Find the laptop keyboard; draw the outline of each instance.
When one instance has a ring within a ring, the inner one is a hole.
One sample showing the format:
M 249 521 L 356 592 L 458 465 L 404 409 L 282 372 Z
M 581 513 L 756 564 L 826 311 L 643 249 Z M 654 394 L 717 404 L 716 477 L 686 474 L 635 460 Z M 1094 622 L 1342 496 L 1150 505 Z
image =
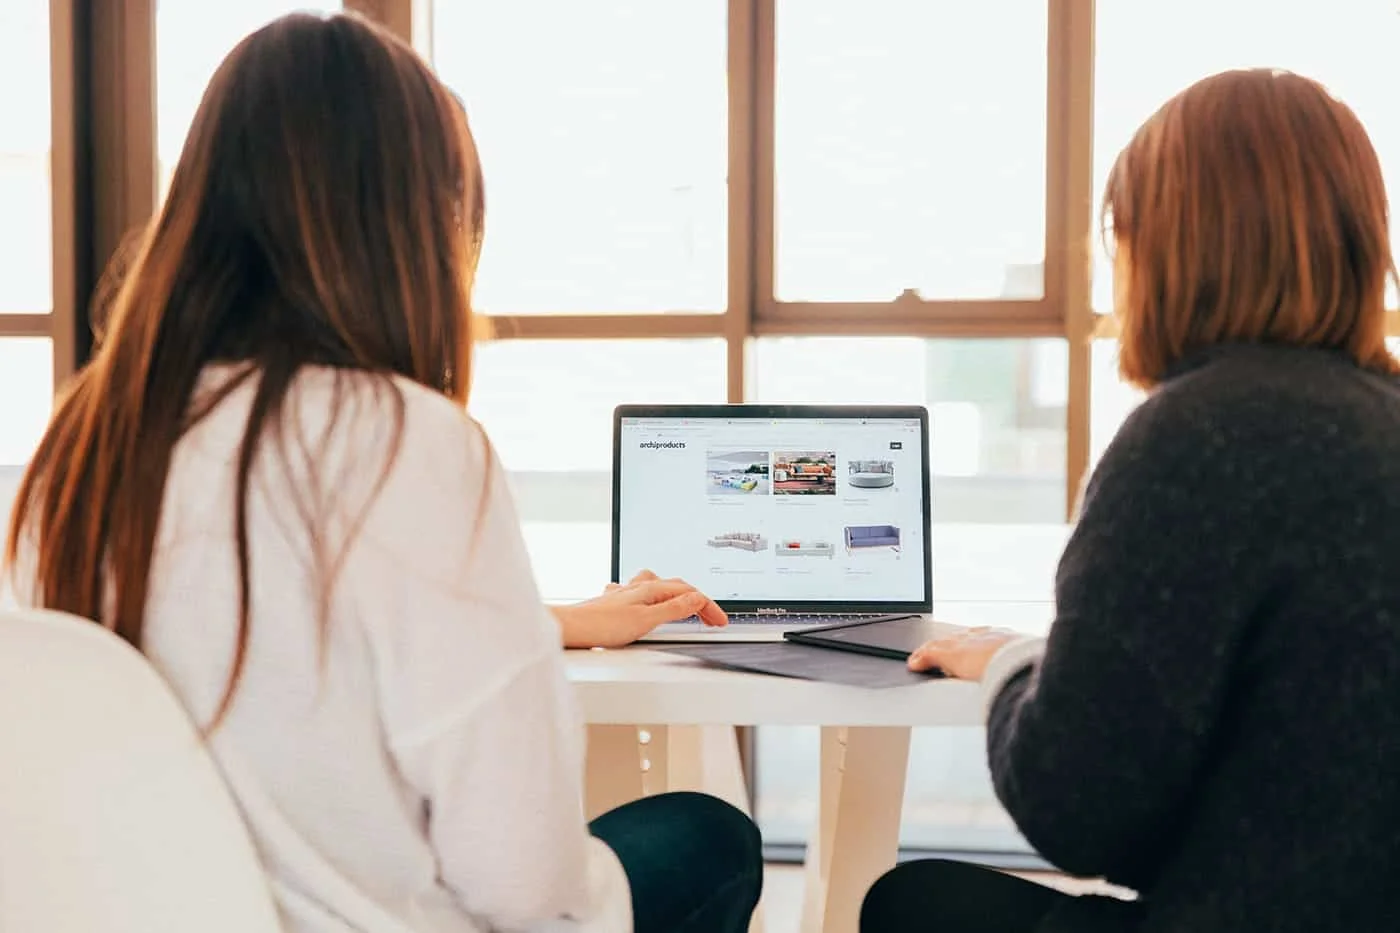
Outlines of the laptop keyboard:
M 798 613 L 781 615 L 748 613 L 729 613 L 730 624 L 750 624 L 817 625 L 836 624 L 883 618 L 890 613 L 822 613 L 804 614 Z M 696 615 L 681 621 L 698 623 L 700 620 Z

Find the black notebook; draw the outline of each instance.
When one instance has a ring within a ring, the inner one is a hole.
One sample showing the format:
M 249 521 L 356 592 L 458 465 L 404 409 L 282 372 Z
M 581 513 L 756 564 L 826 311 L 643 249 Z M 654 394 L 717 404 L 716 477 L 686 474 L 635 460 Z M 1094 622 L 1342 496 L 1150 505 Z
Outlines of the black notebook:
M 925 616 L 911 616 L 892 620 L 841 623 L 785 633 L 785 638 L 792 642 L 904 661 L 925 642 L 950 635 L 959 630 L 957 626 L 935 621 Z
M 781 641 L 769 643 L 737 643 L 665 646 L 659 650 L 696 659 L 711 665 L 732 670 L 868 688 L 886 688 L 921 684 L 941 675 L 935 672 L 929 674 L 910 672 L 905 665 L 885 658 L 828 650 L 814 646 Z

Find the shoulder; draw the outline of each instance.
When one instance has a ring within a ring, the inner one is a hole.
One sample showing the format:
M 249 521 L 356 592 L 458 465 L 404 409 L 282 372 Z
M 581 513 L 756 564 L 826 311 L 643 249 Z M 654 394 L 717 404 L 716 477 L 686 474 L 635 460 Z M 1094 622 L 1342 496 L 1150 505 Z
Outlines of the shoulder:
M 299 377 L 289 397 L 300 439 L 324 445 L 316 459 L 356 472 L 381 472 L 389 485 L 400 477 L 421 496 L 439 492 L 459 493 L 464 478 L 481 475 L 492 458 L 491 445 L 482 427 L 457 403 L 435 391 L 403 377 L 309 367 Z
M 1108 447 L 1086 491 L 1086 502 L 1094 487 L 1125 479 L 1132 485 L 1149 483 L 1158 489 L 1176 489 L 1223 500 L 1228 489 L 1238 502 L 1281 495 L 1298 497 L 1314 485 L 1316 476 L 1344 468 L 1358 445 L 1392 444 L 1400 456 L 1400 424 L 1400 388 L 1394 379 L 1365 371 L 1338 355 L 1324 351 L 1282 347 L 1240 346 L 1218 348 L 1160 386 L 1128 417 Z
M 349 430 L 372 430 L 401 420 L 414 436 L 446 433 L 450 437 L 468 438 L 480 434 L 480 429 L 467 415 L 464 408 L 440 393 L 402 376 L 333 369 L 325 367 L 307 367 L 300 372 L 289 395 L 304 423 L 312 424 L 322 419 L 321 412 L 334 412 L 336 421 L 345 420 Z
M 1156 388 L 1124 424 L 1124 430 L 1151 433 L 1170 428 L 1176 431 L 1188 431 L 1195 439 L 1240 433 L 1271 423 L 1281 407 L 1289 404 L 1294 382 L 1284 365 L 1270 365 L 1270 360 L 1253 354 L 1231 354 L 1207 358 L 1195 367 L 1172 377 Z
M 1247 389 L 1204 372 L 1193 372 L 1157 388 L 1127 416 L 1105 451 L 1095 474 L 1134 471 L 1168 472 L 1183 476 L 1216 466 L 1225 466 L 1236 457 L 1247 457 L 1256 447 L 1257 436 L 1267 431 L 1277 412 L 1258 389 Z
M 526 548 L 504 472 L 483 429 L 453 400 L 407 379 L 318 369 L 300 375 L 283 422 L 296 424 L 296 439 L 285 459 L 295 471 L 304 449 L 313 475 L 298 483 L 298 503 L 315 503 L 320 548 L 328 555 L 345 557 L 340 585 L 362 593 L 375 589 L 405 593 L 404 598 L 424 606 L 429 599 L 454 600 L 489 598 L 502 603 L 531 598 L 534 589 Z
M 1243 344 L 1219 346 L 1197 353 L 1178 373 L 1162 384 L 1154 395 L 1164 407 L 1200 415 L 1212 410 L 1244 427 L 1257 422 L 1274 423 L 1280 413 L 1313 418 L 1362 404 L 1373 412 L 1376 401 L 1400 404 L 1400 379 L 1362 368 L 1341 351 L 1274 345 Z
M 403 558 L 426 563 L 453 559 L 487 515 L 511 510 L 503 474 L 484 430 L 455 401 L 404 378 L 316 368 L 301 373 L 288 398 L 283 422 L 294 427 L 281 459 L 297 474 L 298 461 L 308 464 L 307 476 L 295 477 L 301 500 L 318 501 L 347 538 L 376 545 Z
M 1209 361 L 1162 384 L 1131 412 L 1107 447 L 1086 489 L 1086 499 L 1107 485 L 1151 486 L 1155 493 L 1182 492 L 1197 495 L 1206 490 L 1239 483 L 1257 484 L 1261 475 L 1299 444 L 1298 418 L 1307 419 L 1306 409 L 1315 404 L 1286 369 L 1249 357 L 1231 357 Z
M 463 515 L 478 515 L 486 499 L 497 500 L 506 495 L 503 482 L 492 483 L 498 465 L 485 431 L 456 402 L 426 387 L 397 376 L 308 366 L 298 373 L 278 407 L 276 420 L 259 441 L 257 488 L 274 510 L 321 517 L 323 526 L 351 537 L 382 532 L 396 538 L 453 522 L 460 529 Z M 199 468 L 185 471 L 192 481 L 206 486 L 210 459 L 230 470 L 236 462 L 258 385 L 256 373 L 226 392 L 181 445 L 200 456 Z M 213 372 L 199 391 L 223 392 L 235 371 Z
M 1125 422 L 1121 434 L 1147 439 L 1182 441 L 1217 446 L 1245 438 L 1259 443 L 1301 441 L 1320 430 L 1331 433 L 1358 420 L 1400 426 L 1400 380 L 1362 369 L 1341 354 L 1324 350 L 1262 345 L 1226 345 L 1201 354 L 1191 366 L 1162 384 Z

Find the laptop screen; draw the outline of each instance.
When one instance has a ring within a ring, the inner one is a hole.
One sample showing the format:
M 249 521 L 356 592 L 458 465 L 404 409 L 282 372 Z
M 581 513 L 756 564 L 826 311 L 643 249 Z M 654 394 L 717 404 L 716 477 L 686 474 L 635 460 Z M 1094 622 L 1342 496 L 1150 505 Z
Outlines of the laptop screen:
M 730 608 L 736 604 L 783 605 L 922 604 L 928 602 L 927 469 L 924 418 L 840 416 L 755 417 L 629 416 L 623 409 L 618 415 L 615 490 L 615 571 L 623 581 L 646 567 L 661 575 L 682 577 Z

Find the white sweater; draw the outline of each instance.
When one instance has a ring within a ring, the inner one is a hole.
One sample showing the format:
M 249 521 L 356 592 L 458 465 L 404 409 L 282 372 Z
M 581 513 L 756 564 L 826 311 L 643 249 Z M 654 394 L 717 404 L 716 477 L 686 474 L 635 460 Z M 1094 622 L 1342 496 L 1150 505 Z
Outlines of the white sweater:
M 283 418 L 291 428 L 282 455 L 267 441 L 253 473 L 248 530 L 251 555 L 252 626 L 246 668 L 229 716 L 212 740 L 212 750 L 254 833 L 289 933 L 481 933 L 485 931 L 629 931 L 631 923 L 627 881 L 612 851 L 588 835 L 582 811 L 583 732 L 562 664 L 559 628 L 539 598 L 502 468 L 479 429 L 450 400 L 402 380 L 403 432 L 397 455 L 386 472 L 394 435 L 394 397 L 368 378 L 310 369 L 297 380 Z M 234 516 L 236 461 L 255 385 L 249 379 L 179 443 L 169 472 L 146 618 L 146 652 L 200 722 L 209 721 L 229 672 L 238 606 Z M 317 621 L 322 585 L 337 564 L 323 638 Z M 224 367 L 206 374 L 202 391 L 231 374 Z M 309 517 L 318 531 L 319 553 L 307 533 Z M 341 417 L 328 429 L 328 414 L 338 402 Z

